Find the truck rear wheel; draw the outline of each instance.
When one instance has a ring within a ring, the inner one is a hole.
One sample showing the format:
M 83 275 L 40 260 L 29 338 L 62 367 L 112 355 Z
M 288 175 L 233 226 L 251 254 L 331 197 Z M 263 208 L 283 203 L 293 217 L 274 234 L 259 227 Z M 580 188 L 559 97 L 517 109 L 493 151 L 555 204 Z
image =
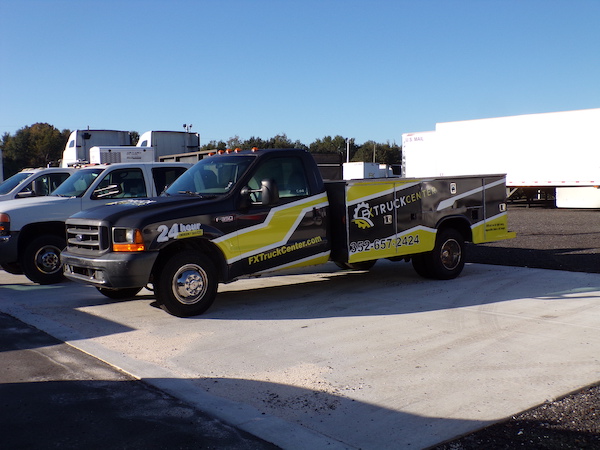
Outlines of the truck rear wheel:
M 465 259 L 465 245 L 463 236 L 456 230 L 451 228 L 440 230 L 438 233 L 433 251 L 416 255 L 412 259 L 413 267 L 418 274 L 426 278 L 441 279 L 447 280 L 455 278 L 460 275 L 464 267 Z
M 164 310 L 173 315 L 180 317 L 188 317 L 203 314 L 212 304 L 216 296 L 218 284 L 217 277 L 217 272 L 213 263 L 206 255 L 191 251 L 185 251 L 170 258 L 155 277 L 155 293 L 157 301 Z
M 60 254 L 66 246 L 65 239 L 55 235 L 44 235 L 35 239 L 29 244 L 25 248 L 19 262 L 25 276 L 32 281 L 41 284 L 52 284 L 60 282 L 64 279 L 62 264 L 60 260 Z

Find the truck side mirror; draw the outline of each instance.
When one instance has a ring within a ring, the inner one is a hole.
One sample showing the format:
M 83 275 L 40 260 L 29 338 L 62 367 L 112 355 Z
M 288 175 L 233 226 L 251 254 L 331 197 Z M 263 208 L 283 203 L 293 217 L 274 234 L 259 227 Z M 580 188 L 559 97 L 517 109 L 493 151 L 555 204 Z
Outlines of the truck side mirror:
M 276 204 L 279 200 L 279 193 L 277 185 L 275 181 L 271 179 L 266 179 L 261 181 L 261 191 L 260 189 L 261 194 L 262 204 L 266 206 Z
M 96 189 L 92 194 L 91 199 L 99 199 L 116 196 L 123 192 L 119 185 L 113 184 L 115 185 L 110 185 L 105 187 Z
M 42 179 L 38 179 L 33 182 L 33 195 L 36 196 L 44 196 L 49 194 L 46 182 Z
M 253 204 L 261 203 L 262 205 L 269 206 L 278 203 L 279 199 L 279 193 L 277 185 L 275 181 L 271 179 L 266 179 L 261 181 L 261 189 L 252 189 L 248 186 L 243 187 L 240 192 L 242 200 L 241 208 L 246 208 Z M 257 194 L 260 193 L 260 197 L 251 194 Z

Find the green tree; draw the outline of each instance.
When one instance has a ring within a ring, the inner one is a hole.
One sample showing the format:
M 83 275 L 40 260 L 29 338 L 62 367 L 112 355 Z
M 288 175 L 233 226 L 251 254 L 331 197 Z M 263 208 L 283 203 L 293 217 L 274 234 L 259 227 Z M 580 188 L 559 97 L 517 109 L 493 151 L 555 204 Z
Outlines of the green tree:
M 227 144 L 223 141 L 210 140 L 207 144 L 202 145 L 199 150 L 224 150 L 227 148 Z
M 131 141 L 131 145 L 137 145 L 137 144 L 139 140 L 140 136 L 139 132 L 135 131 L 130 131 Z
M 35 124 L 21 128 L 12 136 L 5 134 L 2 139 L 2 145 L 4 168 L 4 176 L 6 178 L 26 167 L 45 167 L 51 165 L 57 165 L 62 156 L 62 152 L 68 139 L 70 132 L 69 130 L 60 131 L 53 126 L 46 123 L 35 123 Z
M 267 144 L 266 148 L 301 148 L 306 149 L 307 147 L 299 141 L 292 142 L 285 133 L 274 136 L 270 139 Z
M 227 141 L 227 148 L 232 149 L 238 148 L 242 148 L 243 144 L 243 142 L 238 135 L 234 135 L 236 136 L 230 137 Z
M 260 148 L 258 149 L 267 148 L 268 143 L 262 139 L 258 137 L 253 136 L 243 142 L 243 148 L 245 149 Z
M 388 142 L 385 144 L 377 143 L 374 141 L 367 141 L 360 146 L 352 158 L 352 161 L 374 162 L 391 165 L 396 165 L 401 163 L 401 147 L 397 146 L 395 143 L 391 144 Z

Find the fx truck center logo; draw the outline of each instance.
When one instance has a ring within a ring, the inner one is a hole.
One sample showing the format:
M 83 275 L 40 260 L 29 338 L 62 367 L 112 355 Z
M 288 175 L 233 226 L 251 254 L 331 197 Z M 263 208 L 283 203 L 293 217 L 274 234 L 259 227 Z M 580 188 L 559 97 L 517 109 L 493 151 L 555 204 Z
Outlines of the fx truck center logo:
M 429 197 L 437 194 L 437 189 L 431 186 L 428 187 L 428 188 L 398 197 L 392 200 L 377 204 L 372 206 L 367 202 L 361 202 L 357 204 L 354 210 L 352 222 L 354 222 L 359 228 L 364 229 L 373 227 L 374 223 L 371 218 L 386 214 L 391 214 L 396 210 L 421 200 L 424 197 Z
M 374 225 L 373 221 L 370 219 L 373 215 L 372 210 L 367 202 L 362 202 L 356 205 L 354 212 L 352 221 L 360 228 L 364 229 L 373 227 Z

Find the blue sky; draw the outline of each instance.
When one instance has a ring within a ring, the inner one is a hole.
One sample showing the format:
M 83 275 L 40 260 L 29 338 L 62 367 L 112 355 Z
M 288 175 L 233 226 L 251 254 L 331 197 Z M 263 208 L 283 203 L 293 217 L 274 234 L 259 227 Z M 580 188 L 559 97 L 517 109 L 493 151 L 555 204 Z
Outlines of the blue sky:
M 183 123 L 193 124 L 192 130 L 201 133 L 201 144 L 237 136 L 243 139 L 255 136 L 265 139 L 281 133 L 307 144 L 330 134 L 354 138 L 358 144 L 370 140 L 401 143 L 401 133 L 432 130 L 441 122 L 600 107 L 600 0 L 363 0 L 195 0 L 0 0 L 0 135 L 41 121 L 62 129 L 118 129 L 142 132 L 149 130 L 183 130 Z

